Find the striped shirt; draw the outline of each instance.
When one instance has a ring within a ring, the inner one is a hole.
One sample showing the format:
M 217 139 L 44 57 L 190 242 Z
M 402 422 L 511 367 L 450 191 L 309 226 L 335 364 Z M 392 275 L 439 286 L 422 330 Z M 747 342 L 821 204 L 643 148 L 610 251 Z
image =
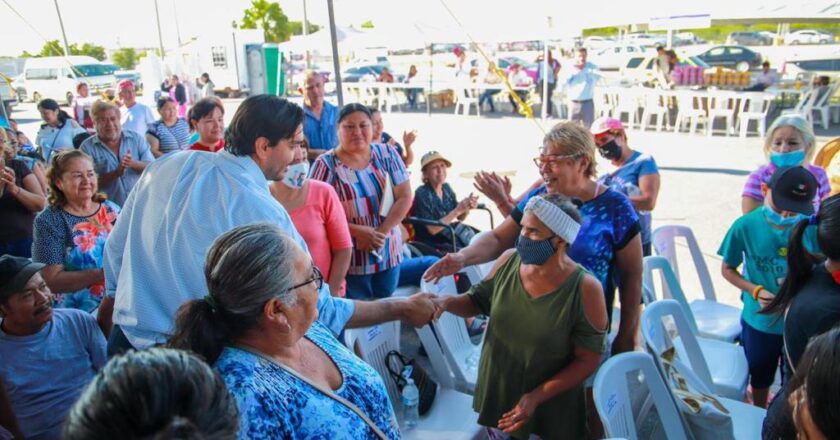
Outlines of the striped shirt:
M 395 149 L 383 144 L 371 144 L 371 158 L 367 167 L 360 170 L 350 168 L 343 164 L 334 150 L 319 156 L 313 164 L 310 178 L 327 182 L 335 188 L 349 223 L 377 228 L 385 219 L 379 215 L 383 192 L 387 185 L 385 177 L 390 178 L 392 187 L 402 184 L 409 179 L 404 163 Z M 384 247 L 378 251 L 379 258 L 369 251 L 359 250 L 355 237 L 351 262 L 348 274 L 353 275 L 373 274 L 398 266 L 401 260 L 402 239 L 398 224 L 387 234 Z
M 161 120 L 159 120 L 150 125 L 146 133 L 158 139 L 160 152 L 164 154 L 185 149 L 189 146 L 190 133 L 188 124 L 185 120 L 179 118 L 173 126 L 169 127 Z
M 744 186 L 742 197 L 747 197 L 758 200 L 763 202 L 764 198 L 761 191 L 761 183 L 767 184 L 778 167 L 771 163 L 760 167 L 749 175 L 747 181 Z M 815 177 L 819 185 L 814 201 L 815 208 L 819 208 L 820 201 L 829 195 L 831 189 L 829 180 L 825 170 L 821 167 L 809 164 L 806 167 Z

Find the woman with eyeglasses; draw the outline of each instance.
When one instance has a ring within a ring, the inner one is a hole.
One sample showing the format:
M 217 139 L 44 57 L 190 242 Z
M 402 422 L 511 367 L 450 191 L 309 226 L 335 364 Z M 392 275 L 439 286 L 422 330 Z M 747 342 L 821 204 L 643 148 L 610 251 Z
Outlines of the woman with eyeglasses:
M 338 121 L 339 146 L 318 157 L 312 165 L 311 178 L 329 183 L 336 190 L 348 221 L 353 242 L 353 252 L 346 282 L 346 297 L 352 299 L 369 299 L 389 297 L 397 287 L 403 246 L 400 228 L 400 224 L 409 211 L 412 199 L 409 177 L 402 159 L 395 149 L 383 144 L 372 143 L 372 116 L 368 107 L 357 103 L 344 105 L 339 114 Z
M 324 282 L 323 277 L 306 253 L 277 226 L 267 223 L 256 223 L 235 228 L 217 238 L 207 253 L 204 272 L 209 293 L 203 299 L 190 301 L 181 306 L 177 314 L 175 333 L 169 343 L 170 347 L 196 352 L 218 370 L 239 408 L 239 439 L 336 438 L 400 438 L 392 406 L 382 379 L 375 370 L 338 342 L 330 330 L 318 321 L 318 292 Z
M 540 193 L 559 194 L 580 201 L 581 227 L 576 240 L 568 249 L 568 256 L 591 272 L 600 281 L 605 297 L 607 316 L 611 319 L 616 286 L 618 290 L 621 312 L 618 331 L 612 343 L 611 352 L 615 354 L 633 350 L 639 322 L 642 278 L 642 251 L 639 220 L 634 208 L 627 197 L 596 181 L 596 148 L 592 134 L 577 122 L 561 122 L 554 126 L 544 138 L 540 154 L 535 160 L 545 183 L 524 198 L 505 221 L 489 234 L 484 234 L 471 245 L 455 253 L 448 254 L 427 271 L 426 278 L 431 280 L 456 273 L 465 267 L 494 260 L 514 246 L 522 228 L 523 211 L 529 200 Z M 594 407 L 590 405 L 589 425 L 597 436 L 600 425 Z

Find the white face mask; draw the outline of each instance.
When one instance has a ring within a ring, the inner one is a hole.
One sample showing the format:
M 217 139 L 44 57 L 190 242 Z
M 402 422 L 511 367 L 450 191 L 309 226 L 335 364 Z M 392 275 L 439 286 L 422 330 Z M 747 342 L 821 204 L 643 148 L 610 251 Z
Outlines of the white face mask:
M 301 188 L 308 176 L 309 170 L 309 162 L 305 160 L 302 162 L 288 166 L 288 169 L 282 181 L 286 186 L 293 188 Z

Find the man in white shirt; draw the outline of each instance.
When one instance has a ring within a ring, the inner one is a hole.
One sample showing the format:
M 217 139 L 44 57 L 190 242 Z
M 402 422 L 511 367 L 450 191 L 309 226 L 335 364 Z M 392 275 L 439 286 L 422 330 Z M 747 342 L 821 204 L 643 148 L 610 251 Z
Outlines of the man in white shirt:
M 99 316 L 105 330 L 110 329 L 113 317 L 114 328 L 110 332 L 109 353 L 113 355 L 131 348 L 143 349 L 165 342 L 174 327 L 176 311 L 186 301 L 202 298 L 208 293 L 203 271 L 206 252 L 217 237 L 235 227 L 265 220 L 277 224 L 308 252 L 307 245 L 295 228 L 287 212 L 270 193 L 267 181 L 281 180 L 304 140 L 303 130 L 304 112 L 299 106 L 276 96 L 257 95 L 242 101 L 226 132 L 225 150 L 217 153 L 197 151 L 166 156 L 150 165 L 124 205 L 117 223 L 106 243 L 103 260 L 106 282 L 106 296 L 100 305 Z M 361 327 L 401 318 L 415 326 L 425 325 L 432 318 L 435 308 L 429 295 L 415 295 L 409 298 L 392 298 L 374 301 L 352 301 L 331 296 L 326 282 L 319 293 L 318 320 L 338 335 L 344 328 Z
M 121 118 L 121 122 L 123 129 L 130 130 L 144 137 L 150 125 L 156 121 L 150 107 L 136 101 L 136 91 L 133 81 L 126 79 L 119 82 L 119 96 L 124 106 L 120 107 Z
M 756 80 L 755 84 L 746 90 L 749 91 L 763 91 L 773 85 L 777 82 L 778 78 L 776 71 L 770 69 L 770 64 L 767 60 L 762 63 L 762 71 L 756 76 Z
M 512 87 L 527 87 L 532 84 L 532 80 L 522 68 L 520 64 L 516 63 L 511 66 L 511 70 L 508 74 L 508 81 Z M 526 104 L 528 92 L 526 89 L 521 89 L 517 90 L 514 90 L 522 102 Z M 511 96 L 509 96 L 509 100 L 513 108 L 513 114 L 520 113 L 520 110 L 516 100 Z
M 578 49 L 577 63 L 568 69 L 563 69 L 566 73 L 564 84 L 567 88 L 567 96 L 572 100 L 571 120 L 581 121 L 584 127 L 589 129 L 594 119 L 594 105 L 593 100 L 595 83 L 601 78 L 600 70 L 594 64 L 587 62 L 587 48 Z

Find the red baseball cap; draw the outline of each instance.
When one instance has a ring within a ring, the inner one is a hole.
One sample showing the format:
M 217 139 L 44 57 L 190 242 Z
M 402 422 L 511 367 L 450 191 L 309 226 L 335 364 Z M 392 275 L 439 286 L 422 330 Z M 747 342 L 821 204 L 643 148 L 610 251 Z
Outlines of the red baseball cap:
M 131 88 L 135 88 L 135 85 L 133 81 L 129 79 L 122 79 L 118 84 L 118 89 L 123 90 L 121 89 Z
M 623 131 L 624 127 L 622 123 L 619 119 L 608 117 L 601 117 L 594 121 L 591 126 L 590 130 L 592 134 L 596 136 L 602 134 L 611 130 L 619 130 Z

